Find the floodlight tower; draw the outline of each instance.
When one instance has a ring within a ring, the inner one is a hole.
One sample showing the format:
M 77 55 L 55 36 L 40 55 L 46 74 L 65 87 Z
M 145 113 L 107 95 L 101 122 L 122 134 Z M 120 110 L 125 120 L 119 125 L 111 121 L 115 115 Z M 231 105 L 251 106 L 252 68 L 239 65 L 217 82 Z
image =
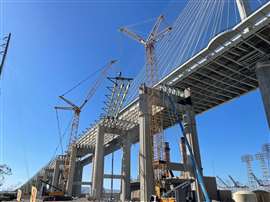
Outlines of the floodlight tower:
M 262 152 L 265 156 L 266 164 L 267 164 L 268 178 L 267 185 L 270 185 L 270 144 L 268 143 L 264 144 L 262 146 Z
M 266 157 L 268 170 L 270 170 L 270 145 L 268 142 L 267 144 L 263 144 L 262 147 L 262 152 L 264 153 Z
M 263 174 L 264 183 L 267 184 L 268 184 L 269 176 L 269 172 L 266 162 L 266 155 L 263 153 L 259 153 L 255 154 L 256 161 L 257 160 L 258 160 L 260 164 L 261 169 Z
M 242 162 L 245 163 L 246 163 L 247 170 L 247 174 L 248 180 L 250 187 L 253 187 L 251 188 L 255 187 L 255 183 L 254 179 L 252 175 L 253 171 L 252 166 L 252 162 L 254 159 L 252 155 L 246 154 L 245 156 L 244 154 L 241 158 Z

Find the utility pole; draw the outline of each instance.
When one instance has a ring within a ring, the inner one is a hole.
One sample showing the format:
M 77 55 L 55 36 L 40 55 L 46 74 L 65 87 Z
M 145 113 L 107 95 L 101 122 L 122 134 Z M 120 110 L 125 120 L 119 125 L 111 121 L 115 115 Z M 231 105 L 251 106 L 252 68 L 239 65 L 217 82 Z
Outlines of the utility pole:
M 3 69 L 5 62 L 8 50 L 11 37 L 11 33 L 9 33 L 7 37 L 6 35 L 3 39 L 4 43 L 0 45 L 1 46 L 0 49 L 0 55 L 2 55 L 2 57 L 0 65 L 0 79 L 3 71 Z

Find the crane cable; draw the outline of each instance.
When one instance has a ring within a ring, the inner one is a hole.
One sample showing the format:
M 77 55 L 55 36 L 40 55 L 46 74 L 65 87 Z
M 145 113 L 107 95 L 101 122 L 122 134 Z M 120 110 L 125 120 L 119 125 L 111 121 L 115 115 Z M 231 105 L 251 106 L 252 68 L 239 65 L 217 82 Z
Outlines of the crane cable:
M 67 133 L 69 128 L 71 127 L 72 119 L 73 118 L 71 118 L 67 125 L 67 126 L 62 134 L 61 130 L 60 133 L 61 137 L 60 135 L 62 142 L 63 144 L 63 140 Z M 61 145 L 60 144 L 60 140 L 58 144 L 56 147 L 52 156 L 52 159 L 55 157 L 58 150 Z M 64 154 L 63 151 L 62 154 Z
M 63 148 L 62 136 L 61 131 L 60 123 L 58 111 L 59 110 L 55 109 L 57 122 L 57 126 L 59 138 L 59 142 L 61 150 L 62 155 L 64 153 Z
M 108 66 L 106 65 L 100 68 L 94 72 L 88 75 L 88 76 L 81 80 L 76 84 L 68 90 L 61 95 L 64 96 L 69 93 L 76 89 L 77 88 L 85 82 L 93 77 L 98 73 L 100 72 Z

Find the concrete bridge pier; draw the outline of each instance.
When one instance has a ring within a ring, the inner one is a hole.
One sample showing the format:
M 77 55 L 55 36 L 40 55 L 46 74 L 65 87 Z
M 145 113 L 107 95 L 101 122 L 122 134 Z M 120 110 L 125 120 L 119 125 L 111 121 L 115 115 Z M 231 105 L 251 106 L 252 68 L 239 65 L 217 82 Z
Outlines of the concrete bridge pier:
M 58 187 L 59 178 L 60 170 L 60 165 L 61 161 L 60 160 L 56 160 L 55 163 L 53 174 L 52 183 L 53 186 Z M 55 188 L 51 187 L 51 191 L 54 192 L 52 191 L 57 191 Z
M 74 180 L 75 167 L 76 163 L 77 155 L 77 149 L 76 145 L 73 145 L 71 149 L 69 164 L 68 178 L 67 180 L 66 191 L 67 195 L 72 196 L 72 192 Z
M 125 135 L 127 136 L 123 138 L 122 142 L 123 146 L 122 147 L 123 151 L 122 162 L 122 169 L 121 188 L 121 193 L 120 198 L 122 202 L 129 201 L 130 201 L 131 197 L 130 182 L 130 154 L 131 144 L 129 139 L 129 135 Z
M 151 197 L 154 191 L 154 183 L 153 158 L 152 153 L 153 149 L 152 148 L 153 142 L 150 130 L 151 113 L 150 108 L 149 97 L 147 94 L 147 89 L 144 85 L 140 87 L 139 96 L 139 142 L 140 146 L 139 153 L 139 167 L 140 189 L 140 200 L 143 201 L 150 201 Z
M 200 170 L 201 174 L 203 174 L 202 171 L 202 167 L 200 153 L 198 137 L 197 133 L 195 116 L 191 106 L 187 106 L 187 110 L 186 108 L 184 115 L 183 113 L 183 124 L 184 128 L 187 138 L 192 150 L 193 155 L 195 159 L 197 165 Z M 197 201 L 199 202 L 203 201 L 203 196 L 198 182 L 196 179 L 195 187 L 197 196 Z M 192 172 L 192 177 L 194 177 L 194 175 Z
M 256 74 L 259 84 L 259 88 L 261 93 L 264 106 L 268 123 L 269 129 L 270 127 L 270 60 L 266 60 L 268 61 L 265 61 L 257 63 L 256 68 Z
M 26 186 L 25 191 L 25 193 L 28 197 L 30 195 L 31 191 L 31 183 L 28 183 Z
M 191 147 L 193 155 L 195 159 L 197 165 L 203 177 L 203 172 L 201 160 L 199 144 L 198 136 L 197 131 L 195 114 L 193 109 L 192 105 L 186 105 L 185 108 L 182 119 L 183 123 L 183 125 L 188 142 Z M 196 181 L 195 185 L 197 201 L 199 202 L 203 201 L 203 195 L 199 184 L 197 180 Z M 185 96 L 187 99 L 191 97 L 189 88 L 184 91 Z M 195 177 L 194 173 L 190 173 L 188 174 L 193 176 L 191 177 Z
M 81 184 L 82 180 L 83 168 L 83 164 L 82 166 L 81 161 L 77 161 L 76 163 L 74 177 L 73 191 L 72 189 L 73 194 L 71 195 L 76 196 L 80 196 L 81 194 Z
M 42 176 L 42 180 L 45 181 L 47 181 L 48 177 L 48 170 L 44 169 Z M 38 189 L 40 197 L 41 195 L 42 197 L 43 191 L 46 187 L 47 186 L 43 183 L 41 183 L 41 185 L 39 189 Z
M 98 126 L 98 131 L 96 137 L 95 155 L 94 156 L 93 162 L 92 181 L 92 193 L 89 194 L 96 200 L 101 200 L 103 189 L 103 181 L 104 175 L 103 177 L 104 171 L 104 133 L 105 135 L 104 129 L 102 126 Z

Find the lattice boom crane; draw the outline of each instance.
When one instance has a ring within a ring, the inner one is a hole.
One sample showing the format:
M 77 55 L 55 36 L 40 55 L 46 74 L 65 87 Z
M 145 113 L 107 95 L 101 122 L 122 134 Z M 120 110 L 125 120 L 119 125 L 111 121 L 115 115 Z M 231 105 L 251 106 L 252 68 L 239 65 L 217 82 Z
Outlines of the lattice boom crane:
M 89 90 L 85 98 L 80 105 L 77 105 L 72 102 L 66 98 L 65 99 L 64 95 L 59 96 L 63 101 L 69 105 L 70 106 L 56 106 L 55 109 L 58 110 L 58 109 L 63 110 L 70 110 L 74 112 L 72 121 L 70 134 L 68 143 L 68 147 L 66 152 L 66 156 L 64 166 L 64 171 L 63 175 L 64 181 L 64 188 L 66 185 L 68 176 L 69 168 L 70 154 L 71 148 L 74 143 L 76 140 L 78 131 L 80 116 L 80 114 L 82 110 L 88 102 L 94 95 L 96 92 L 98 88 L 102 83 L 102 82 L 106 77 L 109 70 L 112 66 L 113 64 L 117 62 L 116 60 L 112 60 L 103 68 L 99 76 L 92 87 Z

